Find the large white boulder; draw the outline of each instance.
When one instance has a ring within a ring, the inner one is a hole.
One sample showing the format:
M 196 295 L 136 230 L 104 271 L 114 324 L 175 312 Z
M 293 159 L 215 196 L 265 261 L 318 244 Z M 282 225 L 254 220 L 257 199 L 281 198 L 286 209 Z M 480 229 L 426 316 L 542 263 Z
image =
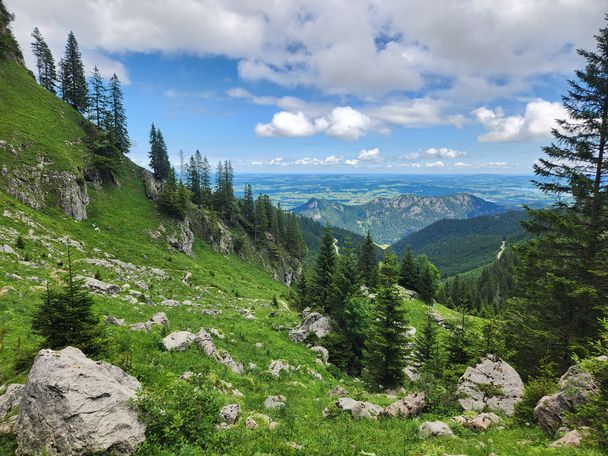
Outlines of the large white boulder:
M 183 351 L 187 349 L 192 343 L 195 339 L 195 335 L 188 331 L 177 331 L 170 334 L 164 338 L 162 342 L 166 350 L 171 351 Z
M 317 312 L 304 312 L 303 315 L 304 319 L 299 326 L 289 331 L 289 338 L 294 342 L 302 342 L 311 334 L 313 334 L 319 338 L 322 338 L 328 335 L 331 331 L 331 323 L 328 317 L 326 317 Z
M 513 415 L 515 404 L 523 397 L 524 385 L 518 373 L 508 363 L 494 355 L 488 354 L 481 362 L 474 367 L 468 367 L 463 375 L 459 380 L 457 390 L 460 397 L 459 402 L 464 410 L 471 410 L 480 412 L 487 408 L 495 411 L 502 412 L 509 416 Z
M 60 351 L 41 350 L 36 357 L 23 392 L 17 426 L 18 455 L 46 454 L 51 455 L 78 455 L 96 453 L 107 453 L 117 455 L 131 455 L 145 439 L 145 425 L 140 422 L 129 401 L 136 396 L 142 385 L 118 367 L 99 361 L 88 359 L 78 348 L 68 347 Z
M 454 437 L 453 433 L 449 426 L 445 423 L 440 421 L 433 421 L 435 422 L 425 421 L 419 428 L 419 434 L 420 438 L 439 437 Z

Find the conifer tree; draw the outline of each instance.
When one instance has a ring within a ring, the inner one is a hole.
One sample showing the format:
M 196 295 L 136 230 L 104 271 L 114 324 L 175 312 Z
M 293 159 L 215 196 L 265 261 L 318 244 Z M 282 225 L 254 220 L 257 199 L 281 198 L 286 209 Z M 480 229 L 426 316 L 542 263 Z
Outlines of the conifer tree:
M 307 247 L 302 234 L 296 215 L 291 211 L 288 215 L 287 225 L 285 237 L 285 243 L 289 252 L 295 257 L 302 260 L 307 254 Z
M 315 260 L 314 279 L 314 295 L 313 297 L 315 305 L 327 313 L 331 312 L 330 303 L 330 299 L 332 291 L 333 277 L 336 265 L 336 257 L 335 240 L 332 231 L 328 225 L 323 233 L 320 247 Z
M 246 184 L 244 190 L 242 202 L 242 214 L 244 218 L 249 225 L 253 227 L 255 224 L 255 202 L 254 204 L 252 189 L 250 184 Z
M 377 389 L 393 388 L 399 386 L 403 383 L 407 338 L 405 334 L 407 324 L 407 319 L 403 304 L 396 288 L 399 276 L 399 269 L 396 257 L 391 251 L 387 249 L 379 272 L 377 296 L 375 300 L 375 317 L 366 346 L 364 379 L 371 387 Z
M 280 203 L 280 201 L 277 205 L 276 215 L 277 219 L 277 224 L 278 238 L 280 242 L 284 242 L 285 240 L 286 232 L 285 219 L 285 215 Z
M 194 155 L 190 157 L 188 169 L 188 183 L 190 187 L 191 191 L 191 199 L 193 203 L 199 205 L 203 203 L 203 195 L 201 186 L 201 182 L 202 158 L 200 152 L 197 150 Z
M 64 56 L 60 63 L 60 81 L 62 96 L 63 100 L 81 113 L 86 113 L 88 106 L 88 92 L 83 63 L 76 38 L 71 31 L 68 35 Z
M 110 79 L 109 89 L 108 104 L 107 129 L 111 138 L 115 143 L 118 149 L 124 154 L 128 153 L 130 148 L 131 142 L 128 134 L 127 123 L 127 119 L 123 103 L 123 94 L 120 81 L 115 72 Z
M 578 50 L 585 63 L 584 68 L 577 71 L 562 102 L 569 118 L 558 120 L 558 128 L 553 130 L 554 142 L 543 149 L 545 154 L 534 167 L 538 188 L 558 200 L 550 209 L 528 210 L 530 218 L 525 227 L 536 237 L 517 251 L 521 261 L 518 276 L 518 298 L 510 301 L 507 325 L 511 338 L 509 342 L 516 352 L 513 360 L 518 368 L 523 369 L 539 365 L 542 357 L 548 355 L 561 374 L 572 361 L 572 353 L 585 356 L 589 342 L 598 336 L 598 319 L 605 310 L 608 299 L 608 237 L 605 232 L 608 219 L 608 25 L 596 35 L 596 50 Z
M 428 304 L 432 302 L 437 292 L 439 281 L 439 271 L 425 256 L 421 256 L 419 263 L 416 267 L 418 270 L 418 285 L 416 287 L 421 299 Z
M 441 348 L 438 339 L 438 327 L 432 313 L 432 308 L 428 307 L 425 312 L 424 324 L 420 332 L 416 337 L 415 344 L 416 355 L 421 367 L 421 371 L 429 373 L 435 377 L 439 377 L 441 372 Z
M 363 244 L 361 245 L 359 253 L 359 267 L 364 285 L 371 289 L 375 288 L 377 280 L 378 268 L 378 263 L 375 251 L 375 246 L 370 232 L 368 231 L 366 238 Z
M 409 290 L 418 291 L 416 288 L 418 281 L 417 272 L 411 247 L 408 246 L 405 254 L 402 260 L 400 268 L 400 275 L 399 284 L 405 288 Z
M 210 174 L 211 168 L 206 156 L 202 159 L 202 165 L 200 171 L 202 199 L 204 207 L 211 207 L 212 201 L 212 197 L 211 178 Z
M 67 256 L 68 271 L 65 284 L 61 291 L 52 291 L 47 283 L 47 291 L 42 304 L 34 315 L 31 328 L 45 339 L 45 346 L 52 349 L 59 349 L 69 346 L 74 346 L 89 354 L 96 354 L 101 347 L 101 329 L 99 320 L 92 310 L 93 300 L 90 294 L 83 289 L 81 281 L 76 280 L 72 265 L 71 253 L 68 249 Z
M 350 238 L 347 238 L 342 254 L 337 257 L 335 270 L 330 298 L 330 314 L 341 331 L 344 327 L 344 313 L 346 305 L 350 298 L 360 292 L 360 276 L 356 258 L 352 250 Z
M 90 85 L 89 104 L 89 119 L 99 128 L 105 128 L 109 126 L 106 120 L 109 114 L 108 109 L 108 98 L 106 94 L 106 90 L 102 76 L 97 67 L 95 65 L 93 72 Z
M 56 69 L 52 53 L 37 27 L 35 27 L 32 34 L 34 40 L 32 43 L 32 50 L 35 57 L 38 74 L 38 81 L 41 86 L 50 92 L 56 94 L 57 76 Z
M 259 195 L 256 200 L 255 207 L 255 232 L 256 240 L 261 241 L 265 240 L 265 234 L 268 229 L 268 221 L 266 209 L 266 204 L 263 195 Z
M 156 178 L 160 180 L 163 180 L 168 177 L 171 168 L 166 147 L 163 136 L 160 130 L 156 128 L 152 123 L 150 133 L 150 152 L 149 150 L 150 165 Z

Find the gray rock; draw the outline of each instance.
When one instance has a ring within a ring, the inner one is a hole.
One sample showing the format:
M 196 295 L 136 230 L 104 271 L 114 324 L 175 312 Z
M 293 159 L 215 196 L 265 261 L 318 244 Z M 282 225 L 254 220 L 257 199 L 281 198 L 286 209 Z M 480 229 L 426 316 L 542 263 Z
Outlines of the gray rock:
M 445 423 L 440 421 L 433 421 L 435 422 L 425 421 L 419 428 L 419 434 L 420 438 L 438 437 L 454 437 L 453 433 L 449 426 Z
M 239 404 L 230 404 L 223 407 L 220 411 L 220 419 L 225 423 L 229 425 L 233 424 L 237 421 L 239 414 L 240 416 L 241 409 Z
M 120 319 L 116 317 L 110 315 L 105 317 L 105 323 L 109 325 L 116 326 L 125 326 L 125 321 L 124 319 Z
M 286 404 L 285 403 L 286 399 L 284 395 L 280 395 L 276 396 L 270 396 L 266 398 L 263 404 L 264 408 L 272 410 L 282 408 L 284 408 Z
M 220 363 L 225 365 L 230 368 L 232 372 L 239 374 L 243 373 L 244 369 L 243 364 L 235 361 L 227 351 L 217 349 L 210 335 L 205 330 L 201 328 L 195 337 L 195 341 L 205 354 Z
M 336 406 L 342 411 L 349 412 L 356 419 L 366 418 L 375 419 L 382 413 L 383 409 L 381 406 L 369 402 L 359 401 L 347 397 L 343 397 L 336 402 Z
M 5 273 L 5 278 L 12 280 L 22 280 L 22 278 L 20 275 L 13 273 Z
M 140 323 L 136 323 L 129 325 L 129 329 L 135 331 L 149 331 L 155 326 L 169 326 L 169 320 L 164 312 L 157 312 L 146 322 Z
M 579 363 L 570 367 L 562 376 L 558 384 L 558 393 L 542 397 L 534 409 L 534 415 L 538 423 L 543 430 L 550 435 L 554 435 L 557 430 L 564 425 L 564 419 L 566 414 L 574 412 L 579 407 L 588 402 L 590 398 L 599 393 L 599 387 L 591 374 L 583 368 Z M 597 361 L 604 362 L 608 362 L 608 360 L 601 357 Z
M 389 416 L 396 417 L 405 417 L 403 418 L 414 416 L 420 413 L 425 407 L 427 403 L 426 394 L 423 392 L 419 393 L 413 393 L 391 404 L 384 409 L 383 413 Z
M 60 351 L 40 350 L 34 362 L 23 394 L 18 421 L 18 454 L 78 455 L 94 453 L 111 453 L 117 455 L 129 455 L 134 453 L 140 443 L 145 440 L 145 425 L 139 422 L 137 414 L 129 402 L 141 388 L 139 382 L 116 366 L 91 360 L 76 348 L 68 347 Z
M 286 371 L 284 372 L 288 373 L 290 369 L 290 365 L 286 362 L 281 360 L 273 360 L 270 364 L 268 370 L 273 377 L 275 378 L 279 378 L 281 373 L 281 371 Z
M 342 387 L 338 385 L 334 387 L 328 392 L 329 397 L 330 396 L 347 397 L 349 393 L 347 390 Z
M 177 229 L 173 233 L 169 234 L 167 238 L 167 242 L 173 247 L 183 253 L 187 255 L 192 256 L 193 254 L 192 247 L 194 239 L 194 233 L 192 232 L 188 218 L 178 223 Z
M 5 244 L 1 244 L 3 245 L 0 245 L 0 253 L 10 254 L 14 255 L 18 255 L 17 254 L 11 246 Z
M 508 363 L 493 355 L 488 355 L 481 362 L 474 367 L 468 367 L 458 383 L 457 391 L 460 397 L 459 402 L 464 410 L 482 411 L 487 408 L 504 413 L 509 416 L 513 415 L 515 404 L 523 397 L 524 385 L 518 373 Z
M 304 320 L 294 329 L 289 331 L 289 338 L 294 342 L 302 342 L 311 334 L 313 334 L 320 338 L 327 336 L 331 331 L 331 322 L 328 318 L 317 312 L 308 312 L 304 311 L 303 316 Z
M 118 285 L 106 283 L 91 277 L 80 277 L 79 275 L 78 279 L 83 279 L 83 288 L 85 288 L 96 293 L 107 295 L 112 295 L 120 293 L 121 289 Z
M 156 179 L 153 174 L 149 171 L 144 169 L 142 172 L 142 179 L 147 197 L 154 200 L 157 200 L 161 189 L 161 181 Z
M 171 333 L 162 340 L 162 342 L 166 350 L 171 351 L 184 351 L 193 343 L 195 339 L 195 335 L 188 331 L 177 331 Z
M 319 358 L 322 362 L 323 365 L 328 365 L 329 361 L 329 354 L 328 350 L 324 347 L 320 346 L 313 346 L 310 351 L 316 352 L 319 357 Z
M 78 221 L 85 220 L 87 219 L 87 206 L 89 203 L 89 198 L 84 180 L 72 174 L 64 173 L 64 178 L 59 187 L 59 204 L 64 213 Z
M 171 299 L 166 299 L 161 302 L 161 305 L 169 307 L 176 307 L 181 305 L 181 302 L 177 300 Z
M 451 419 L 460 424 L 464 427 L 466 427 L 478 432 L 487 431 L 490 427 L 503 424 L 501 418 L 497 415 L 491 412 L 485 413 L 486 412 L 471 416 L 456 416 Z
M 141 281 L 136 281 L 135 280 L 134 285 L 143 291 L 148 291 L 149 289 L 148 285 L 145 282 Z
M 7 415 L 18 407 L 21 401 L 24 389 L 24 385 L 20 384 L 10 384 L 6 390 L 3 395 L 0 396 L 0 421 L 4 420 Z
M 563 436 L 549 445 L 549 447 L 553 448 L 570 447 L 579 447 L 584 437 L 582 433 L 577 430 L 573 430 L 568 432 Z

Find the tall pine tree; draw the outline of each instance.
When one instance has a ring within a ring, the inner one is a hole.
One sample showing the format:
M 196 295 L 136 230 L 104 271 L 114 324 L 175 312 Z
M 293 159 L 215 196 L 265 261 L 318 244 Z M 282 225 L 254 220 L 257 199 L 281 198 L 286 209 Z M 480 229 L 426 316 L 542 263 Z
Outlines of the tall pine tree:
M 109 114 L 108 109 L 108 98 L 106 94 L 106 90 L 102 76 L 97 66 L 95 66 L 92 75 L 90 82 L 89 107 L 89 119 L 99 128 L 107 128 L 107 122 L 106 120 Z
M 108 109 L 109 113 L 108 120 L 107 131 L 119 150 L 124 154 L 128 153 L 130 148 L 131 142 L 128 134 L 127 123 L 127 119 L 123 103 L 123 94 L 120 81 L 117 75 L 114 73 L 110 80 L 108 102 Z
M 336 265 L 336 257 L 335 240 L 332 231 L 328 225 L 324 230 L 319 250 L 315 261 L 314 276 L 314 295 L 313 297 L 315 305 L 327 313 L 331 312 L 330 301 L 333 283 L 333 276 Z
M 378 270 L 378 263 L 375 250 L 375 246 L 370 232 L 368 231 L 365 241 L 360 247 L 359 254 L 359 266 L 363 282 L 367 287 L 372 289 L 376 286 Z
M 60 63 L 60 83 L 63 100 L 81 113 L 86 113 L 88 106 L 88 91 L 83 64 L 77 41 L 73 33 L 69 31 L 64 56 Z
M 366 346 L 364 378 L 371 388 L 377 389 L 394 388 L 399 386 L 403 383 L 407 340 L 406 332 L 407 319 L 402 300 L 396 288 L 399 276 L 399 270 L 396 257 L 391 251 L 387 249 L 379 271 L 378 288 L 375 304 L 375 317 Z
M 35 27 L 32 34 L 34 40 L 31 45 L 33 53 L 36 59 L 36 63 L 38 74 L 38 80 L 40 85 L 51 93 L 56 94 L 57 74 L 53 56 L 51 51 L 37 27 Z

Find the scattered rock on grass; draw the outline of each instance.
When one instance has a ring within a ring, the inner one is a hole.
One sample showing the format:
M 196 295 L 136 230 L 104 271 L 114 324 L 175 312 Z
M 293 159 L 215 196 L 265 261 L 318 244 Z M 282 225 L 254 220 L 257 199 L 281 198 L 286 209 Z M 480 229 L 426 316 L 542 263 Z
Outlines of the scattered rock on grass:
M 354 400 L 354 399 L 346 397 L 340 399 L 336 402 L 336 406 L 342 411 L 348 412 L 356 419 L 366 418 L 375 419 L 382 413 L 383 409 L 381 406 L 368 402 Z
M 270 364 L 268 369 L 270 373 L 274 378 L 278 378 L 280 377 L 281 371 L 286 371 L 284 372 L 288 373 L 290 369 L 290 365 L 286 362 L 281 360 L 273 360 Z
M 419 434 L 420 438 L 439 437 L 453 437 L 454 435 L 452 431 L 447 424 L 440 421 L 433 421 L 435 422 L 425 421 L 419 428 Z
M 426 405 L 427 401 L 425 392 L 413 393 L 391 404 L 384 409 L 383 413 L 389 416 L 396 417 L 408 417 L 416 415 L 422 411 Z
M 223 422 L 229 425 L 233 425 L 237 421 L 239 414 L 240 416 L 241 409 L 239 404 L 230 404 L 221 408 L 220 413 L 220 417 Z
M 277 409 L 284 408 L 286 404 L 285 403 L 286 399 L 284 395 L 280 395 L 276 396 L 268 396 L 264 402 L 264 408 L 272 410 Z
M 196 336 L 192 333 L 188 331 L 177 331 L 170 334 L 164 338 L 162 342 L 167 351 L 183 351 L 187 349 L 194 341 Z

